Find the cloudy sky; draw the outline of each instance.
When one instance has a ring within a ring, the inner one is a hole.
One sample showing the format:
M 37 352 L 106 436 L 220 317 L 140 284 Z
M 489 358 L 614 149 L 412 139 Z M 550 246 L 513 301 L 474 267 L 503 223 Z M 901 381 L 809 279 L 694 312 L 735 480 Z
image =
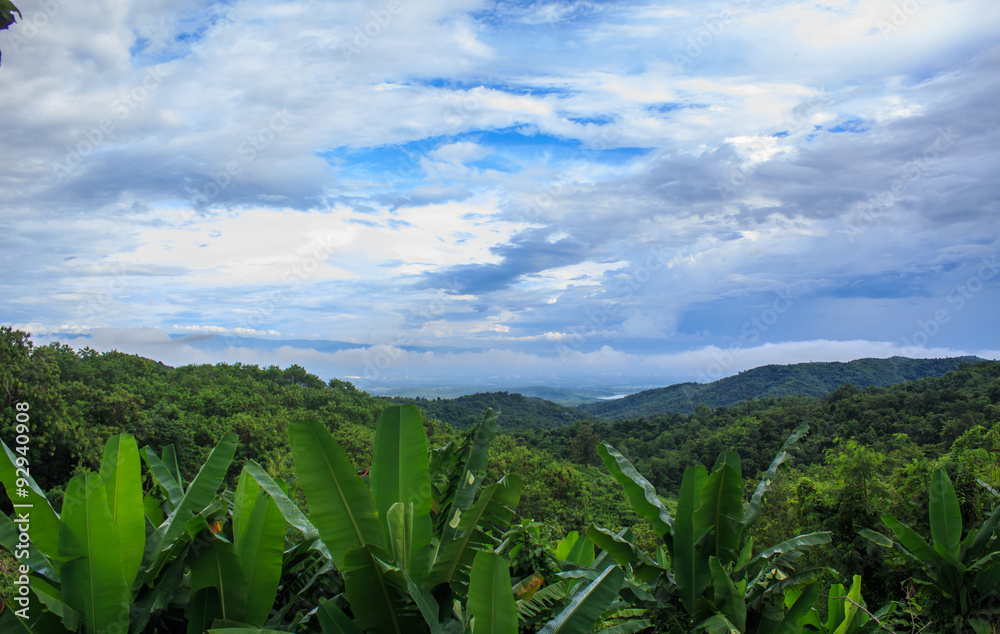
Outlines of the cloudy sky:
M 23 19 L 0 37 L 0 323 L 30 331 L 36 340 L 140 353 L 174 365 L 221 361 L 304 366 L 326 378 L 351 376 L 364 387 L 420 378 L 454 382 L 643 385 L 714 379 L 760 364 L 892 356 L 999 355 L 1000 261 L 1000 5 L 994 0 L 677 1 L 363 0 L 356 1 L 20 0 Z

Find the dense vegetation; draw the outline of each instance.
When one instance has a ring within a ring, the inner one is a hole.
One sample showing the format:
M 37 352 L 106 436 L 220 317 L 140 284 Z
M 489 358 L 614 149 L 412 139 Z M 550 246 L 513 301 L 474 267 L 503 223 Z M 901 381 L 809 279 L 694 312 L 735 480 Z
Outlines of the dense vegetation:
M 963 363 L 982 361 L 975 357 L 963 357 L 940 359 L 913 359 L 901 357 L 893 357 L 888 359 L 860 359 L 846 363 L 834 362 L 801 363 L 786 365 L 766 365 L 709 383 L 683 383 L 657 389 L 647 390 L 622 398 L 581 405 L 580 410 L 608 419 L 635 418 L 673 412 L 693 413 L 696 406 L 703 403 L 711 407 L 730 407 L 750 398 L 802 395 L 818 397 L 824 396 L 840 386 L 848 383 L 860 388 L 871 387 L 885 387 L 902 382 L 940 376 L 959 367 Z
M 828 395 L 756 399 L 731 407 L 614 421 L 587 420 L 553 429 L 525 428 L 479 413 L 479 424 L 462 431 L 410 406 L 392 407 L 342 381 L 323 382 L 303 369 L 225 365 L 172 368 L 135 356 L 30 344 L 25 333 L 0 328 L 0 436 L 10 448 L 19 433 L 19 404 L 30 404 L 29 460 L 36 506 L 53 510 L 39 526 L 30 557 L 37 631 L 105 631 L 108 622 L 128 618 L 130 631 L 201 631 L 206 627 L 263 626 L 278 631 L 470 631 L 582 632 L 591 630 L 748 632 L 995 631 L 1000 610 L 1000 496 L 1000 363 L 965 364 L 947 375 L 884 388 L 841 386 Z M 4 632 L 16 627 L 17 562 L 3 552 Z M 77 499 L 103 533 L 117 535 L 117 556 L 85 529 Z M 116 598 L 97 610 L 92 575 L 104 575 Z M 10 492 L 18 453 L 9 452 L 0 477 Z M 0 545 L 16 553 L 16 530 L 10 521 L 0 531 Z M 536 404 L 501 393 L 508 419 L 511 403 Z
M 563 406 L 541 398 L 524 396 L 518 393 L 511 393 L 503 392 L 478 393 L 450 399 L 403 398 L 398 396 L 388 400 L 394 404 L 413 404 L 425 411 L 427 415 L 445 421 L 458 428 L 468 428 L 480 422 L 484 411 L 491 409 L 502 414 L 501 427 L 535 428 L 542 429 L 570 424 L 579 420 L 594 420 L 594 416 L 569 407 Z

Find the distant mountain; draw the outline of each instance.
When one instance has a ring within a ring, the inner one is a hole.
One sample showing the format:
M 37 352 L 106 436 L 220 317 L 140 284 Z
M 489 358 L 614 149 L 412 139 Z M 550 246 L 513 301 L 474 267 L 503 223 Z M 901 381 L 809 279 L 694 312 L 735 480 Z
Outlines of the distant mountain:
M 859 388 L 874 386 L 885 387 L 893 384 L 929 377 L 937 377 L 957 368 L 962 364 L 984 361 L 978 357 L 967 356 L 941 359 L 913 359 L 902 357 L 883 359 L 868 358 L 846 362 L 824 362 L 761 366 L 711 383 L 683 383 L 657 389 L 643 391 L 623 398 L 579 405 L 578 410 L 607 419 L 629 419 L 673 412 L 690 413 L 702 402 L 711 407 L 728 407 L 750 398 L 804 395 L 819 397 L 827 395 L 842 384 L 850 383 Z
M 438 419 L 458 428 L 467 428 L 480 422 L 488 408 L 501 413 L 498 423 L 500 427 L 549 428 L 567 425 L 581 419 L 592 420 L 594 416 L 576 409 L 563 406 L 537 397 L 527 397 L 517 393 L 501 392 L 489 392 L 467 395 L 452 399 L 439 399 L 388 397 L 384 399 L 393 404 L 413 404 L 422 409 L 429 417 Z

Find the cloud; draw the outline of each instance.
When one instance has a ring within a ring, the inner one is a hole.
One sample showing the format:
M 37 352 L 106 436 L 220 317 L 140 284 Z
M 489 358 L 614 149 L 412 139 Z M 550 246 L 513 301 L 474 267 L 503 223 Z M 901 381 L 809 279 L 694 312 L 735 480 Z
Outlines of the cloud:
M 622 356 L 650 377 L 663 359 L 740 347 L 795 356 L 808 341 L 881 342 L 903 348 L 923 331 L 930 350 L 996 349 L 990 337 L 998 295 L 991 258 L 1000 250 L 996 166 L 1000 160 L 998 5 L 987 0 L 925 4 L 903 15 L 890 0 L 719 6 L 684 1 L 667 9 L 647 3 L 428 1 L 287 2 L 38 4 L 24 0 L 25 23 L 0 34 L 4 58 L 0 104 L 6 120 L 0 139 L 0 322 L 96 337 L 103 345 L 133 326 L 163 332 L 280 337 L 292 341 L 338 341 L 355 347 L 320 354 L 358 355 L 357 347 L 396 346 L 432 372 L 445 372 L 442 354 L 472 375 L 486 375 L 491 361 L 545 368 L 550 379 L 602 375 L 596 360 Z M 139 343 L 175 360 L 217 358 L 227 348 L 163 338 Z M 582 356 L 579 371 L 548 365 L 559 344 Z M 357 374 L 356 362 L 327 367 Z M 229 355 L 258 355 L 234 344 Z M 306 348 L 289 346 L 288 359 Z
M 634 354 L 606 346 L 590 352 L 568 352 L 562 355 L 494 349 L 471 351 L 410 350 L 390 345 L 321 351 L 324 342 L 314 342 L 314 348 L 301 341 L 292 345 L 259 347 L 259 339 L 232 339 L 228 348 L 209 347 L 202 338 L 175 338 L 154 329 L 97 330 L 85 338 L 60 337 L 61 341 L 77 347 L 87 346 L 100 351 L 114 350 L 158 358 L 169 364 L 229 362 L 235 361 L 263 366 L 299 364 L 324 379 L 347 377 L 362 388 L 380 391 L 423 380 L 498 387 L 529 384 L 631 386 L 660 386 L 686 381 L 708 382 L 765 364 L 855 360 L 859 358 L 901 356 L 937 358 L 974 354 L 987 358 L 998 358 L 996 351 L 955 349 L 945 347 L 905 348 L 897 343 L 861 340 L 839 341 L 824 340 L 794 341 L 743 348 L 707 346 L 670 354 Z M 46 341 L 45 337 L 34 336 L 36 344 Z M 488 376 L 481 373 L 479 368 L 490 367 Z

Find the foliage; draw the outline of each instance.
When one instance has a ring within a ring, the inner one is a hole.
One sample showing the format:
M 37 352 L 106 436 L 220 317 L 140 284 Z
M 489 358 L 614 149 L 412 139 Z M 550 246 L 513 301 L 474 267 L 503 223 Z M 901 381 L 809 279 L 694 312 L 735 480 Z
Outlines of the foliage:
M 477 424 L 484 410 L 490 409 L 502 415 L 507 424 L 521 428 L 532 428 L 545 429 L 570 424 L 578 420 L 593 420 L 593 415 L 540 398 L 502 391 L 500 392 L 478 393 L 450 399 L 438 399 L 394 397 L 386 400 L 392 404 L 412 404 L 426 412 L 428 416 L 448 421 L 452 425 L 461 429 L 469 428 Z
M 578 409 L 608 419 L 641 417 L 672 412 L 693 413 L 697 405 L 703 403 L 711 407 L 730 407 L 748 399 L 797 395 L 823 397 L 846 383 L 859 388 L 871 387 L 885 387 L 906 381 L 939 376 L 956 369 L 962 364 L 982 361 L 976 357 L 960 357 L 945 359 L 912 359 L 901 357 L 893 357 L 888 359 L 860 359 L 846 363 L 836 362 L 803 363 L 786 365 L 765 365 L 705 384 L 685 383 L 638 393 L 619 399 L 607 400 L 583 405 Z
M 946 375 L 883 388 L 840 387 L 823 398 L 796 396 L 751 400 L 736 406 L 610 422 L 591 420 L 539 432 L 507 419 L 499 436 L 495 413 L 462 432 L 410 406 L 392 407 L 342 381 L 323 382 L 296 365 L 286 369 L 222 364 L 173 368 L 131 355 L 32 344 L 26 333 L 0 327 L 0 437 L 10 442 L 17 434 L 16 406 L 31 403 L 31 448 L 0 455 L 0 479 L 15 492 L 18 458 L 30 463 L 33 479 L 22 500 L 47 511 L 32 514 L 31 593 L 36 631 L 90 631 L 125 614 L 132 631 L 353 631 L 376 630 L 460 632 L 515 618 L 518 631 L 809 631 L 828 632 L 915 631 L 957 621 L 986 632 L 996 606 L 996 489 L 1000 487 L 1000 363 L 966 364 Z M 4 550 L 18 548 L 12 501 L 0 498 L 9 517 L 0 532 Z M 17 563 L 0 558 L 1 590 L 16 592 Z M 898 520 L 880 548 L 857 533 L 883 530 L 882 515 Z M 10 600 L 0 618 L 1 631 L 24 631 Z M 939 560 L 924 561 L 904 540 L 921 539 Z M 760 475 L 761 486 L 743 489 L 744 477 Z
M 895 549 L 914 562 L 921 572 L 911 580 L 920 587 L 920 592 L 931 594 L 941 602 L 946 614 L 953 615 L 952 622 L 955 632 L 961 632 L 967 625 L 978 631 L 986 627 L 1000 612 L 1000 537 L 997 530 L 1000 519 L 1000 504 L 980 528 L 968 531 L 963 539 L 963 525 L 959 502 L 952 482 L 944 469 L 935 469 L 932 475 L 930 487 L 929 516 L 931 539 L 929 543 L 911 528 L 887 513 L 881 519 L 893 533 L 894 539 L 868 529 L 858 529 L 862 535 L 881 546 Z

